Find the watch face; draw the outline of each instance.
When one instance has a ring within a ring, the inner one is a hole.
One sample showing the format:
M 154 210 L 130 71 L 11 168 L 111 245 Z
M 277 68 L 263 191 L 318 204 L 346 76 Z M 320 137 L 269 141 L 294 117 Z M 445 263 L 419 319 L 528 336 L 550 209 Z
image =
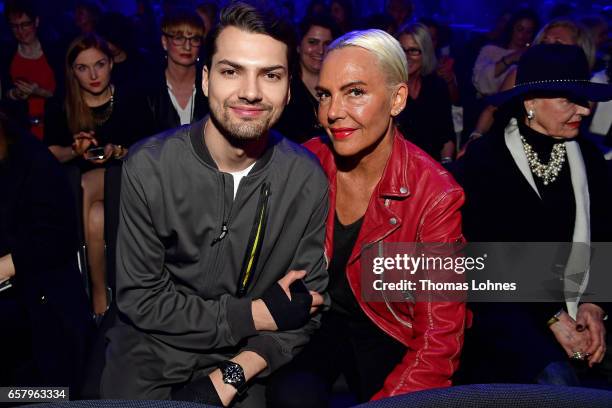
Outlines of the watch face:
M 245 379 L 242 368 L 237 365 L 228 365 L 223 371 L 223 379 L 225 383 L 234 385 L 238 385 L 245 381 Z

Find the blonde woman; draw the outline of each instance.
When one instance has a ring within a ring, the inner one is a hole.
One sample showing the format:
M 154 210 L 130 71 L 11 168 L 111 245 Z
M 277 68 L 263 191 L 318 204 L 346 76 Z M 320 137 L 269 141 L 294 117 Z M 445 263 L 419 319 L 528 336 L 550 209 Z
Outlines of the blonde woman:
M 395 125 L 395 119 L 405 106 L 408 95 L 408 67 L 403 49 L 393 37 L 381 30 L 352 31 L 330 44 L 323 63 L 317 88 L 319 102 L 318 117 L 327 135 L 304 144 L 318 157 L 330 182 L 330 209 L 327 221 L 326 252 L 329 258 L 331 310 L 323 316 L 321 327 L 300 355 L 273 378 L 268 390 L 268 405 L 275 407 L 323 407 L 328 405 L 331 386 L 341 373 L 345 375 L 350 389 L 359 401 L 382 398 L 430 388 L 450 386 L 461 349 L 466 317 L 465 304 L 460 302 L 395 302 L 391 303 L 366 301 L 363 297 L 361 268 L 364 248 L 389 242 L 462 242 L 460 207 L 463 202 L 463 192 L 450 175 L 428 155 L 404 138 Z

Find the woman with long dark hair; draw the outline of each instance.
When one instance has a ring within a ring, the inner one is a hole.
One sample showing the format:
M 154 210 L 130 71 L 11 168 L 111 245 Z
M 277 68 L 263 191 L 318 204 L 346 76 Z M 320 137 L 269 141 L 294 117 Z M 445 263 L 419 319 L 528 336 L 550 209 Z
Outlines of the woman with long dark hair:
M 51 151 L 60 162 L 75 164 L 80 168 L 82 175 L 83 201 L 83 221 L 92 288 L 93 309 L 96 314 L 104 313 L 109 305 L 105 280 L 104 205 L 104 169 L 127 155 L 127 147 L 141 136 L 142 119 L 138 114 L 138 104 L 132 103 L 130 96 L 122 92 L 111 83 L 112 60 L 113 55 L 105 41 L 93 33 L 75 38 L 68 49 L 65 68 L 66 82 L 66 96 L 62 107 L 57 104 L 49 109 L 49 128 L 44 140 Z

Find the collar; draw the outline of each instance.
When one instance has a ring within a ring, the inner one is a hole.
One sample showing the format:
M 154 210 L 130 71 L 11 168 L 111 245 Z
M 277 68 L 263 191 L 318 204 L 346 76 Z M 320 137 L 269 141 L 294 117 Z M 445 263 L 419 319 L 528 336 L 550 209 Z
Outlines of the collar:
M 203 118 L 203 119 L 192 124 L 189 131 L 191 143 L 198 157 L 205 162 L 205 163 L 218 170 L 218 167 L 216 163 L 213 159 L 204 141 L 204 125 L 209 119 L 209 115 Z M 261 169 L 271 160 L 275 145 L 279 143 L 282 138 L 279 134 L 270 130 L 268 138 L 268 146 L 261 157 L 257 159 L 251 173 L 252 174 Z
M 397 128 L 394 128 L 392 152 L 388 160 L 377 188 L 377 192 L 379 196 L 387 198 L 404 198 L 410 195 L 412 190 L 409 180 L 409 167 L 407 164 L 411 163 L 408 149 L 403 137 Z
M 575 140 L 565 141 L 567 158 L 569 163 L 572 185 L 576 206 L 575 222 L 572 241 L 580 244 L 573 246 L 564 271 L 565 275 L 564 283 L 566 293 L 577 293 L 577 297 L 566 300 L 567 310 L 571 317 L 576 318 L 578 302 L 588 283 L 588 265 L 586 277 L 579 282 L 572 279 L 572 275 L 583 277 L 585 268 L 589 261 L 590 256 L 588 249 L 591 234 L 590 227 L 590 198 L 585 165 L 579 145 Z M 520 140 L 520 134 L 516 119 L 512 118 L 505 130 L 505 141 L 514 161 L 535 192 L 540 196 L 528 164 L 527 158 Z

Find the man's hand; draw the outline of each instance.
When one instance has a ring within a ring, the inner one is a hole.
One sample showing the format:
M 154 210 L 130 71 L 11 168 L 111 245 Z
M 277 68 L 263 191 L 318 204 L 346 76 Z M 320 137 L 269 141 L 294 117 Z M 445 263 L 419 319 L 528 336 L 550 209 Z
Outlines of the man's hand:
M 590 349 L 591 339 L 587 332 L 580 332 L 576 330 L 576 322 L 564 311 L 558 315 L 558 321 L 550 325 L 550 329 L 554 334 L 556 339 L 566 352 L 569 358 L 571 358 L 575 352 L 585 353 Z
M 270 331 L 274 331 L 278 330 L 278 326 L 268 308 L 262 299 L 258 299 L 252 302 L 252 312 L 255 328 L 260 331 L 265 330 Z M 292 299 L 290 287 L 294 282 L 305 277 L 307 271 L 299 271 L 291 270 L 283 277 L 277 283 L 284 292 L 288 299 Z M 308 291 L 312 297 L 312 302 L 310 308 L 310 314 L 314 314 L 323 303 L 323 297 L 317 291 Z
M 266 361 L 257 353 L 250 351 L 243 351 L 230 360 L 240 365 L 243 369 L 246 381 L 248 381 L 253 378 L 267 367 Z M 208 375 L 209 376 L 220 399 L 224 406 L 228 406 L 237 394 L 237 391 L 235 387 L 229 384 L 224 383 L 220 369 L 216 369 Z
M 579 306 L 576 318 L 576 330 L 579 332 L 588 334 L 590 338 L 590 344 L 589 348 L 585 350 L 590 355 L 589 360 L 589 367 L 592 367 L 594 363 L 599 363 L 603 360 L 606 350 L 606 345 L 605 340 L 606 330 L 603 321 L 605 313 L 600 307 L 592 303 L 584 303 Z

